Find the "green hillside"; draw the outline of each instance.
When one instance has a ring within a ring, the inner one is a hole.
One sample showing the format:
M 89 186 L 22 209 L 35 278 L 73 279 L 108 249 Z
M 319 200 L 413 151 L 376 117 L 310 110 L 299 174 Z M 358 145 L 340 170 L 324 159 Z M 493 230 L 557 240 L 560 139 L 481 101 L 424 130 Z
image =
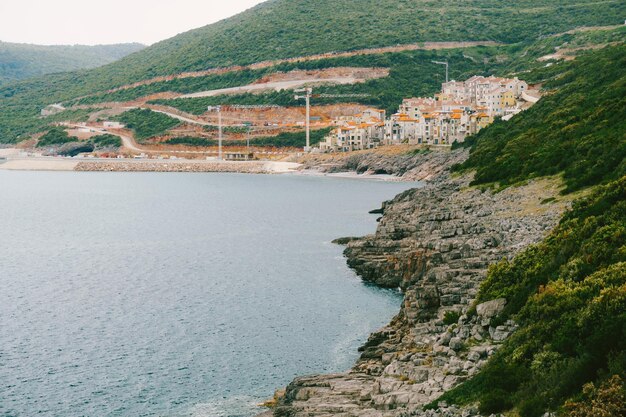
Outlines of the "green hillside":
M 210 68 L 253 63 L 270 59 L 304 56 L 319 53 L 434 41 L 494 40 L 504 43 L 515 43 L 544 35 L 562 32 L 581 26 L 597 26 L 621 24 L 626 13 L 626 3 L 618 1 L 576 0 L 519 0 L 514 2 L 494 0 L 270 0 L 243 13 L 209 26 L 187 32 L 154 45 L 109 67 L 106 71 L 117 78 L 117 70 L 124 68 L 124 78 L 136 80 L 149 77 Z
M 459 169 L 477 169 L 474 184 L 497 182 L 504 186 L 533 177 L 563 173 L 568 192 L 609 180 L 615 180 L 626 174 L 626 71 L 626 46 L 622 45 L 587 54 L 574 61 L 553 66 L 549 71 L 558 73 L 558 77 L 546 83 L 545 88 L 555 90 L 522 115 L 508 122 L 497 123 L 467 141 L 465 145 L 474 145 L 469 159 Z
M 542 53 L 553 52 L 553 45 L 574 35 L 546 36 L 583 26 L 620 24 L 626 12 L 626 4 L 620 1 L 574 0 L 522 0 L 515 2 L 500 0 L 385 0 L 381 1 L 365 0 L 271 0 L 243 13 L 215 24 L 176 36 L 100 68 L 46 76 L 0 87 L 0 143 L 11 143 L 43 130 L 54 120 L 65 120 L 63 114 L 47 119 L 38 118 L 40 110 L 47 105 L 58 102 L 73 103 L 86 96 L 80 103 L 98 103 L 109 99 L 122 100 L 162 91 L 192 92 L 198 89 L 241 85 L 272 71 L 345 65 L 383 65 L 393 69 L 390 77 L 355 86 L 332 87 L 331 92 L 364 92 L 371 95 L 361 103 L 392 109 L 406 96 L 433 93 L 441 80 L 441 69 L 431 64 L 430 59 L 450 59 L 453 64 L 453 77 L 460 77 L 474 73 L 503 75 L 536 67 L 536 58 Z M 502 42 L 506 46 L 443 51 L 416 51 L 412 53 L 376 55 L 279 65 L 268 70 L 243 72 L 156 84 L 112 95 L 103 93 L 112 88 L 160 75 L 318 53 L 431 41 L 463 41 L 490 40 Z M 239 102 L 254 100 L 279 104 L 295 105 L 285 93 L 283 97 L 265 96 L 230 98 Z M 198 109 L 207 103 L 199 100 L 178 107 L 194 106 Z M 623 39 L 623 31 L 614 35 Z M 607 41 L 602 33 L 600 39 Z
M 81 45 L 65 46 L 46 46 L 0 42 L 0 84 L 46 74 L 93 68 L 108 64 L 140 50 L 146 46 L 137 43 L 129 44 L 86 46 Z
M 547 86 L 557 90 L 506 126 L 495 124 L 485 129 L 472 144 L 472 153 L 468 162 L 459 168 L 477 170 L 475 184 L 497 181 L 505 185 L 544 175 L 563 174 L 567 186 L 565 193 L 585 187 L 595 187 L 590 196 L 578 201 L 553 232 L 541 243 L 526 250 L 511 261 L 504 260 L 492 266 L 478 296 L 478 303 L 500 298 L 508 299 L 505 311 L 491 323 L 497 326 L 512 317 L 521 327 L 478 375 L 445 395 L 441 400 L 463 404 L 479 402 L 482 413 L 487 414 L 514 409 L 522 417 L 540 417 L 547 411 L 560 411 L 564 417 L 625 415 L 626 409 L 626 230 L 626 130 L 623 122 L 626 118 L 626 75 L 623 70 L 626 57 L 626 47 L 622 45 L 590 53 L 558 70 L 549 68 L 558 75 Z

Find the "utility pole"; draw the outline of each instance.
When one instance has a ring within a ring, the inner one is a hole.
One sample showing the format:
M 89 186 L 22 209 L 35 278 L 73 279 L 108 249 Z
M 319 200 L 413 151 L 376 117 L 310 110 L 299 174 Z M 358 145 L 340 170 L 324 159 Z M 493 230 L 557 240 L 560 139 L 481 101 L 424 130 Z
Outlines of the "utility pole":
M 218 159 L 221 160 L 223 159 L 222 145 L 223 137 L 222 114 L 222 107 L 218 105 L 219 106 L 210 106 L 208 107 L 208 111 L 217 111 L 218 115 L 218 142 L 219 146 L 218 155 Z
M 248 124 L 247 127 L 247 150 L 248 156 L 250 153 L 250 142 L 251 128 L 251 124 Z
M 296 95 L 295 100 L 305 99 L 306 105 L 306 146 L 304 149 L 305 152 L 309 152 L 311 148 L 310 147 L 310 101 L 312 94 L 312 88 L 305 88 L 301 89 L 295 90 L 296 93 L 301 93 L 303 92 L 307 94 L 303 96 Z
M 449 65 L 448 61 L 443 62 L 439 61 L 432 61 L 432 63 L 441 65 L 445 65 L 446 69 L 446 83 L 450 82 L 449 81 Z

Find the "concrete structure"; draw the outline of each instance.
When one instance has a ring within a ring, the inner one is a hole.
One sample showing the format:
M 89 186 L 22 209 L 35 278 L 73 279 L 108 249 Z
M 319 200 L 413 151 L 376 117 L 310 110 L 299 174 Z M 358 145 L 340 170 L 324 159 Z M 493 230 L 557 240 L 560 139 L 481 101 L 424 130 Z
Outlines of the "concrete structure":
M 125 127 L 125 125 L 119 122 L 111 121 L 104 121 L 103 123 L 103 127 L 106 128 L 121 129 Z
M 66 110 L 66 108 L 60 104 L 54 104 L 46 106 L 44 109 L 41 110 L 41 117 L 45 117 L 57 114 L 62 112 Z

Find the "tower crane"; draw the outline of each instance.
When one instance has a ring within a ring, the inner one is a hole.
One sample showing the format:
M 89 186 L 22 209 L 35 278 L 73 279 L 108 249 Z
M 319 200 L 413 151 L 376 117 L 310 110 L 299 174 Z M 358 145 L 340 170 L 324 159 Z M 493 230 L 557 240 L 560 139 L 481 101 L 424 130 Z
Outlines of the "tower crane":
M 300 93 L 305 93 L 305 95 L 295 95 L 294 100 L 300 100 L 304 99 L 306 104 L 306 146 L 304 149 L 305 152 L 309 152 L 311 148 L 310 145 L 310 107 L 311 98 L 360 98 L 369 97 L 369 94 L 313 94 L 313 89 L 309 87 L 296 90 L 293 92 Z
M 275 109 L 281 107 L 277 105 L 219 105 L 215 106 L 208 106 L 208 112 L 216 112 L 218 116 L 218 159 L 223 160 L 223 119 L 235 121 L 242 121 L 238 118 L 230 118 L 222 116 L 222 112 L 226 110 L 230 110 L 234 109 L 238 110 L 243 109 Z M 241 125 L 248 127 L 247 138 L 247 148 L 250 149 L 250 126 L 245 123 Z

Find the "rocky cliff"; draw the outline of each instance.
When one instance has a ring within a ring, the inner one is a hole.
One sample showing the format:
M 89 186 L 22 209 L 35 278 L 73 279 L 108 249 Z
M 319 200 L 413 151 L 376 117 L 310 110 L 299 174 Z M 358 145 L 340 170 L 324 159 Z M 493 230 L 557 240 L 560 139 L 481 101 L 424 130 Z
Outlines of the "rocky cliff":
M 543 180 L 495 193 L 468 187 L 470 177 L 452 177 L 447 169 L 467 156 L 462 150 L 428 155 L 414 155 L 409 170 L 429 180 L 425 187 L 405 192 L 383 206 L 383 214 L 376 234 L 349 242 L 345 252 L 349 264 L 364 280 L 386 287 L 401 287 L 406 295 L 400 312 L 388 326 L 372 335 L 361 349 L 361 358 L 351 371 L 342 374 L 310 376 L 296 379 L 287 388 L 274 411 L 274 416 L 342 416 L 390 417 L 395 416 L 468 416 L 478 414 L 474 409 L 461 410 L 441 404 L 438 410 L 422 411 L 422 406 L 437 399 L 442 393 L 474 375 L 516 327 L 515 322 L 496 323 L 492 320 L 507 302 L 503 299 L 475 306 L 474 301 L 489 264 L 514 256 L 519 250 L 542 239 L 556 224 L 568 202 L 560 199 L 550 201 L 558 192 L 558 181 Z
M 467 159 L 467 154 L 464 150 L 451 152 L 445 149 L 417 149 L 413 146 L 395 146 L 393 147 L 384 147 L 373 150 L 346 153 L 318 154 L 308 155 L 298 161 L 304 170 L 314 170 L 326 173 L 355 172 L 359 174 L 385 174 L 398 176 L 407 181 L 418 181 L 435 179 L 453 164 L 460 163 Z

